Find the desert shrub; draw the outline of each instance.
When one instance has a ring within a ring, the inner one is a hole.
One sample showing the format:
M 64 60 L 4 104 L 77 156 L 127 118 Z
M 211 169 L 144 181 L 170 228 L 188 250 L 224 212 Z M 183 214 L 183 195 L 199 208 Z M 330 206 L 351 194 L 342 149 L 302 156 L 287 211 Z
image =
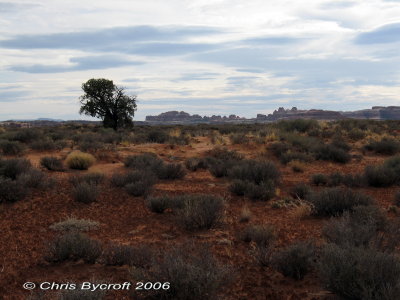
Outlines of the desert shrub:
M 104 178 L 105 177 L 103 173 L 97 172 L 91 172 L 83 175 L 79 175 L 71 176 L 69 179 L 70 182 L 74 187 L 82 183 L 86 183 L 90 185 L 99 185 L 103 182 Z
M 239 235 L 239 238 L 243 241 L 249 243 L 249 242 L 253 242 L 258 246 L 267 246 L 271 244 L 275 241 L 276 237 L 276 235 L 274 229 L 271 225 L 263 224 L 265 225 L 250 225 L 245 228 Z
M 152 153 L 142 153 L 144 154 L 137 155 L 133 155 L 129 156 L 125 159 L 124 163 L 126 167 L 141 170 L 147 169 L 154 170 L 158 169 L 163 163 L 162 159 L 158 158 L 156 154 Z
M 277 128 L 286 131 L 292 131 L 303 132 L 303 133 L 319 127 L 318 121 L 317 120 L 309 119 L 297 119 L 295 120 L 285 120 L 279 121 L 276 125 Z
M 311 178 L 311 182 L 316 185 L 318 186 L 321 185 L 327 185 L 328 183 L 328 176 L 324 174 L 313 174 Z
M 392 138 L 383 137 L 380 141 L 372 141 L 369 143 L 365 145 L 365 149 L 380 154 L 389 155 L 393 155 L 399 152 L 400 150 L 400 143 L 399 141 Z
M 163 164 L 158 168 L 154 169 L 154 173 L 156 174 L 159 179 L 170 179 L 170 180 L 183 178 L 186 174 L 185 170 L 182 164 L 178 163 L 166 163 L 168 164 Z
M 273 182 L 271 181 L 265 181 L 267 182 L 262 182 L 258 185 L 251 182 L 247 182 L 246 190 L 245 192 L 245 196 L 253 200 L 258 200 L 267 201 L 271 199 L 275 196 L 275 186 Z
M 125 188 L 128 193 L 129 194 L 135 197 L 144 196 L 145 196 L 152 191 L 153 186 L 148 184 L 148 181 L 144 180 L 139 180 L 141 181 L 132 182 L 125 185 Z
M 39 129 L 35 128 L 21 128 L 23 129 L 19 129 L 14 132 L 11 132 L 10 140 L 17 141 L 24 143 L 29 143 L 36 140 L 40 139 L 41 135 L 41 133 Z
M 145 245 L 138 246 L 136 247 L 128 245 L 112 244 L 105 248 L 102 254 L 101 261 L 103 263 L 106 265 L 119 266 L 125 265 L 139 267 L 143 267 L 150 264 L 153 254 L 153 250 L 149 247 Z
M 96 201 L 97 198 L 99 193 L 98 187 L 96 185 L 87 183 L 88 182 L 80 182 L 73 187 L 72 192 L 75 201 L 84 203 L 88 204 Z
M 394 196 L 394 202 L 397 207 L 400 207 L 400 191 L 397 191 Z
M 311 194 L 312 192 L 311 187 L 303 183 L 300 183 L 291 188 L 290 193 L 291 196 L 298 199 L 307 199 Z
M 47 151 L 56 149 L 56 145 L 53 140 L 46 138 L 48 139 L 43 139 L 37 140 L 31 143 L 30 146 L 31 149 L 39 151 Z
M 335 147 L 343 150 L 347 152 L 351 150 L 351 146 L 347 143 L 344 141 L 342 136 L 337 136 L 333 138 L 331 144 L 329 144 Z
M 200 247 L 189 247 L 185 245 L 166 252 L 161 260 L 155 262 L 146 275 L 147 280 L 151 282 L 170 282 L 170 288 L 166 290 L 153 291 L 152 299 L 179 300 L 199 300 L 208 299 L 213 300 L 218 299 L 217 294 L 221 287 L 225 286 L 229 283 L 232 276 L 232 269 L 221 264 L 214 258 L 210 250 L 204 246 Z M 146 291 L 147 296 L 150 291 Z
M 252 214 L 250 210 L 247 206 L 244 206 L 241 211 L 240 214 L 239 218 L 239 222 L 243 223 L 248 222 L 249 222 L 252 217 Z
M 32 166 L 29 160 L 24 158 L 11 158 L 13 159 L 1 160 L 0 163 L 0 176 L 3 176 L 9 178 L 13 180 L 17 179 L 18 176 L 32 168 Z
M 31 188 L 38 188 L 45 187 L 47 182 L 47 178 L 43 172 L 37 169 L 33 168 L 31 168 L 17 177 L 18 181 L 26 187 Z
M 166 142 L 169 138 L 169 136 L 167 132 L 160 130 L 152 130 L 147 133 L 146 140 L 151 143 L 158 143 L 162 144 Z
M 230 135 L 229 138 L 232 144 L 247 144 L 249 141 L 249 139 L 245 133 L 234 133 Z
M 279 158 L 282 157 L 283 154 L 287 153 L 290 149 L 290 145 L 284 142 L 274 142 L 269 146 L 269 150 L 277 157 Z
M 207 164 L 206 160 L 202 158 L 193 157 L 186 159 L 185 164 L 186 168 L 191 171 L 195 171 L 198 169 L 205 169 L 207 168 Z
M 366 136 L 365 132 L 359 129 L 355 128 L 354 128 L 348 132 L 348 137 L 352 140 L 357 141 L 362 139 Z
M 307 242 L 297 242 L 281 250 L 272 257 L 272 264 L 276 270 L 277 270 L 285 276 L 293 278 L 297 280 L 303 279 L 306 274 L 310 272 L 313 266 L 314 251 L 314 247 L 311 243 Z
M 232 181 L 229 187 L 229 190 L 234 194 L 240 196 L 244 196 L 247 190 L 247 189 L 249 182 L 250 181 L 248 181 L 236 179 Z
M 390 186 L 394 184 L 398 181 L 398 176 L 399 176 L 394 169 L 387 167 L 384 165 L 380 165 L 378 166 L 366 166 L 365 171 L 364 169 L 364 174 L 366 181 L 369 186 L 378 187 L 385 187 Z
M 78 219 L 74 217 L 70 217 L 66 219 L 66 220 L 55 223 L 50 226 L 50 229 L 57 231 L 65 232 L 72 231 L 89 231 L 89 230 L 98 228 L 99 224 L 98 222 L 90 220 L 84 219 Z
M 66 163 L 69 168 L 74 169 L 82 170 L 86 170 L 91 166 L 94 164 L 95 160 L 94 156 L 88 153 L 85 153 L 76 151 L 69 154 L 66 159 Z
M 373 199 L 366 195 L 353 191 L 349 189 L 337 188 L 329 188 L 317 193 L 313 194 L 309 197 L 308 201 L 312 203 L 314 207 L 314 214 L 318 216 L 336 216 L 341 214 L 346 211 L 352 211 L 354 207 L 362 205 L 371 205 L 374 203 Z
M 272 181 L 274 183 L 278 182 L 280 178 L 280 174 L 279 170 L 273 162 L 268 161 L 264 161 L 244 160 L 239 163 L 231 168 L 228 173 L 229 177 L 233 179 L 247 180 L 252 182 L 258 185 L 264 182 Z
M 331 161 L 339 163 L 346 163 L 350 161 L 351 157 L 349 153 L 340 148 L 338 148 L 332 145 L 323 145 L 316 147 L 314 150 L 316 159 L 320 160 L 324 160 Z
M 16 141 L 7 141 L 3 140 L 5 141 L 0 141 L 0 148 L 1 150 L 4 155 L 17 155 L 22 153 L 25 149 L 25 148 L 20 142 Z
M 182 196 L 183 206 L 182 208 L 178 210 L 178 216 L 179 220 L 187 230 L 192 230 L 209 229 L 215 227 L 222 220 L 223 214 L 224 204 L 224 200 L 220 197 L 211 195 L 203 194 L 193 194 L 191 195 L 186 195 Z
M 219 178 L 228 176 L 228 172 L 231 167 L 235 164 L 235 162 L 231 160 L 227 160 L 215 159 L 209 161 L 208 168 L 211 174 L 215 177 Z
M 388 253 L 381 252 L 371 249 L 352 247 L 342 247 L 332 244 L 328 244 L 323 249 L 319 264 L 319 269 L 321 277 L 330 291 L 346 299 L 385 300 L 397 299 L 400 292 L 400 262 L 398 257 Z
M 135 170 L 136 171 L 131 171 L 127 173 L 114 173 L 111 178 L 111 182 L 114 186 L 119 187 L 123 187 L 131 183 L 141 182 L 145 182 L 147 185 L 151 186 L 155 184 L 156 180 L 154 173 L 148 170 L 137 171 Z
M 215 158 L 220 160 L 231 161 L 231 160 L 235 161 L 243 159 L 243 155 L 234 150 L 229 150 L 226 148 L 220 147 L 216 147 L 214 148 L 208 152 L 208 155 Z
M 86 235 L 80 232 L 76 231 L 72 231 L 64 234 L 58 237 L 53 241 L 50 244 L 48 248 L 48 253 L 45 258 L 49 262 L 60 262 L 68 260 L 77 261 L 75 260 L 83 259 L 87 263 L 95 263 L 97 259 L 101 253 L 101 246 L 99 242 L 91 239 Z
M 48 156 L 44 156 L 46 157 L 42 157 L 40 161 L 41 166 L 49 170 L 54 171 L 63 171 L 64 169 L 63 163 L 61 159 L 59 159 L 56 157 Z
M 294 160 L 290 161 L 288 165 L 289 165 L 294 172 L 304 172 L 305 166 L 306 165 L 302 162 L 298 160 Z
M 282 154 L 280 157 L 280 162 L 284 164 L 287 164 L 293 161 L 306 162 L 310 162 L 314 159 L 313 158 L 310 154 L 299 152 L 289 152 Z
M 101 150 L 105 148 L 105 145 L 101 142 L 97 141 L 93 141 L 85 140 L 80 142 L 79 142 L 78 146 L 80 151 L 85 152 L 90 152 L 92 153 Z
M 171 208 L 171 204 L 174 202 L 173 197 L 167 196 L 155 196 L 157 197 L 152 196 L 147 198 L 146 199 L 146 204 L 149 209 L 153 212 L 159 213 L 163 213 L 167 208 Z
M 14 202 L 19 201 L 25 198 L 29 191 L 28 189 L 24 184 L 17 180 L 12 180 L 8 178 L 5 178 L 0 176 L 0 203 L 5 202 Z

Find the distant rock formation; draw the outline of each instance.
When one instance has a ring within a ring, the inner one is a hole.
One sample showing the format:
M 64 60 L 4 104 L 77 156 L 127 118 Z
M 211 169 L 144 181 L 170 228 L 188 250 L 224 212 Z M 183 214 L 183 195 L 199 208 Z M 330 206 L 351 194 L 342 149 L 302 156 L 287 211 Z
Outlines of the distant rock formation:
M 210 117 L 206 116 L 203 117 L 197 114 L 191 115 L 183 111 L 169 111 L 160 114 L 156 116 L 146 116 L 146 121 L 151 122 L 212 122 L 227 121 L 240 120 L 244 120 L 244 118 L 239 117 L 235 115 L 229 115 L 229 117 L 217 115 L 214 115 Z
M 400 106 L 375 106 L 370 109 L 366 109 L 362 110 L 345 112 L 337 111 L 315 109 L 305 110 L 301 110 L 296 107 L 292 107 L 291 109 L 287 109 L 280 107 L 271 114 L 266 114 L 258 113 L 255 118 L 246 119 L 235 115 L 223 116 L 218 115 L 206 116 L 201 116 L 197 114 L 193 115 L 183 111 L 171 111 L 160 114 L 156 116 L 146 116 L 146 122 L 161 123 L 192 123 L 235 122 L 269 122 L 279 120 L 304 118 L 305 119 L 328 120 L 337 120 L 349 118 L 362 119 L 391 120 L 400 120 Z

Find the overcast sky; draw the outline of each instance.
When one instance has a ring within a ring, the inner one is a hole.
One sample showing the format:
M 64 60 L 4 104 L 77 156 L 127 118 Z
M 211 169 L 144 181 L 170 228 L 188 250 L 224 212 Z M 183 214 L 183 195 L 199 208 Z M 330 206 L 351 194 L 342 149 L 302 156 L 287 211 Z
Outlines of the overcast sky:
M 0 120 L 44 117 L 67 119 L 86 118 L 79 115 L 79 97 L 82 93 L 81 84 L 91 78 L 105 78 L 113 80 L 115 84 L 125 87 L 128 94 L 137 95 L 138 107 L 135 119 L 143 120 L 146 115 L 156 114 L 170 110 L 182 110 L 203 115 L 219 114 L 224 115 L 234 114 L 252 118 L 258 113 L 268 113 L 281 106 L 287 107 L 351 110 L 366 108 L 376 105 L 400 105 L 400 0 L 329 1 L 313 0 L 302 1 L 234 0 L 78 0 L 12 0 L 0 2 Z

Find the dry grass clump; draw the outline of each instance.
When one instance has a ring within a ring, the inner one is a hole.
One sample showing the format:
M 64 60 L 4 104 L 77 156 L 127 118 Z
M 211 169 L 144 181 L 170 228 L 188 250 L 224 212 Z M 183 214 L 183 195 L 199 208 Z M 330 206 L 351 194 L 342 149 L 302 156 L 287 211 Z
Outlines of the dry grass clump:
M 69 154 L 66 159 L 66 163 L 69 168 L 74 169 L 82 170 L 86 170 L 95 163 L 95 157 L 92 155 L 88 153 L 84 153 L 79 151 L 76 151 Z
M 74 217 L 70 217 L 66 219 L 66 220 L 55 223 L 50 226 L 50 229 L 57 231 L 67 232 L 70 231 L 88 231 L 93 229 L 97 229 L 99 227 L 99 223 L 95 221 L 84 219 L 79 219 Z
M 305 163 L 298 160 L 293 160 L 289 162 L 288 165 L 294 172 L 298 172 L 300 173 L 304 172 L 306 165 Z

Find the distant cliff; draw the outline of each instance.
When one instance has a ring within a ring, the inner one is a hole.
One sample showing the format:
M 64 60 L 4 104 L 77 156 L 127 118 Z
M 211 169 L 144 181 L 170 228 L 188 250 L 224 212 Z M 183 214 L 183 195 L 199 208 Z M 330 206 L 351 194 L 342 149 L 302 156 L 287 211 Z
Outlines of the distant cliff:
M 344 112 L 340 111 L 320 110 L 319 109 L 301 110 L 295 107 L 288 109 L 281 107 L 276 110 L 271 114 L 264 114 L 260 113 L 254 118 L 248 119 L 234 115 L 224 116 L 217 115 L 209 116 L 201 116 L 197 114 L 192 115 L 183 111 L 173 111 L 165 112 L 155 116 L 146 116 L 146 122 L 155 123 L 209 123 L 232 122 L 267 122 L 279 120 L 304 118 L 308 119 L 327 120 L 337 120 L 349 118 L 362 119 L 391 120 L 400 120 L 400 106 L 390 106 L 386 107 L 382 106 L 375 106 L 370 109 Z

